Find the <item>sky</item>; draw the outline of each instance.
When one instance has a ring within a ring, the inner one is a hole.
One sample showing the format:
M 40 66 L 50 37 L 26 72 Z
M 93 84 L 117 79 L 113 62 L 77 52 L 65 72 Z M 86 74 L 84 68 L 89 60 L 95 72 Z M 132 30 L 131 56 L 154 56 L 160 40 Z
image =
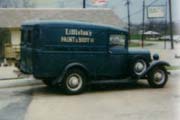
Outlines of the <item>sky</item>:
M 33 1 L 36 5 L 36 7 L 41 8 L 82 8 L 82 1 L 84 0 L 33 0 Z M 127 20 L 127 7 L 125 4 L 127 0 L 108 0 L 108 4 L 105 6 L 103 6 L 103 7 L 112 9 L 118 17 L 126 22 Z M 131 22 L 134 23 L 141 23 L 142 21 L 142 6 L 143 0 L 130 0 L 130 8 Z M 172 7 L 173 21 L 178 22 L 180 23 L 180 14 L 178 14 L 178 11 L 180 11 L 180 0 L 171 0 L 172 2 Z M 146 6 L 147 6 L 154 1 L 155 1 L 153 5 L 165 5 L 167 0 L 145 0 Z M 88 3 L 92 1 L 90 0 L 86 0 L 87 2 L 87 8 L 89 8 L 94 7 Z M 146 16 L 146 22 L 147 22 L 151 19 L 147 19 L 147 14 Z M 166 20 L 164 19 L 159 19 L 162 20 Z M 145 13 L 147 13 L 146 11 Z

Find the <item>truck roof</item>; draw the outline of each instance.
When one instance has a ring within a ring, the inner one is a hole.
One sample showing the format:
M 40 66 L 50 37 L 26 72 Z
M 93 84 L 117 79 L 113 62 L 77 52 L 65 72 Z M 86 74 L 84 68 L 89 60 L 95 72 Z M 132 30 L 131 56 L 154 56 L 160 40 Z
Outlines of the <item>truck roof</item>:
M 126 32 L 128 31 L 122 28 L 119 28 L 108 25 L 100 24 L 91 23 L 87 22 L 76 21 L 72 21 L 66 20 L 67 21 L 55 20 L 33 20 L 31 21 L 27 21 L 22 24 L 22 27 L 25 26 L 23 27 L 28 26 L 48 26 L 46 27 L 51 26 L 75 26 L 82 27 L 80 26 L 84 27 L 84 26 L 88 28 L 94 28 L 105 29 L 109 29 L 117 31 Z

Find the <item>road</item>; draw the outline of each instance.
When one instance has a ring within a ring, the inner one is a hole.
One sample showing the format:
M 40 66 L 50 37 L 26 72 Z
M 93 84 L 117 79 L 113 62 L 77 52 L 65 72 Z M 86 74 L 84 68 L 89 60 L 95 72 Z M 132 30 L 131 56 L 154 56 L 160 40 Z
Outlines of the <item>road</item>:
M 22 89 L 9 88 L 8 89 L 4 89 L 2 90 L 1 88 L 0 92 L 1 96 L 0 94 L 0 120 L 23 120 L 24 118 L 25 112 L 26 114 L 26 109 L 32 98 L 31 91 L 30 93 L 28 89 L 20 88 Z
M 166 87 L 162 89 L 154 89 L 150 88 L 145 81 L 141 82 L 136 85 L 128 84 L 112 85 L 104 87 L 98 86 L 92 88 L 84 94 L 76 96 L 66 96 L 61 94 L 61 92 L 55 92 L 49 91 L 43 87 L 34 91 L 33 95 L 33 99 L 28 109 L 26 116 L 26 120 L 47 120 L 51 119 L 56 120 L 100 120 L 100 119 L 105 120 L 132 120 L 130 119 L 137 120 L 179 120 L 180 116 L 178 116 L 180 112 L 180 83 L 179 79 L 180 75 L 180 71 L 173 72 L 168 83 Z
M 164 44 L 163 42 L 155 41 L 146 41 L 146 43 L 151 43 L 155 45 L 151 46 L 145 46 L 144 49 L 146 49 L 150 50 L 151 54 L 153 55 L 154 53 L 158 53 L 160 56 L 160 60 L 168 61 L 171 65 L 172 66 L 180 66 L 180 43 L 174 43 L 174 45 L 175 49 L 171 49 L 170 44 L 170 42 L 167 42 L 167 46 L 165 50 L 164 47 L 163 43 Z M 135 49 L 141 49 L 141 47 L 135 47 L 137 48 L 132 48 Z
M 40 87 L 39 86 L 41 83 L 37 81 L 33 80 L 21 79 L 17 80 L 8 80 L 0 81 L 0 120 L 24 120 L 24 116 L 25 118 L 26 111 L 33 97 L 33 90 L 36 86 Z
M 129 119 L 138 120 L 179 120 L 180 116 L 178 113 L 180 113 L 180 71 L 173 71 L 165 88 L 161 89 L 155 89 L 149 88 L 146 81 L 141 81 L 136 84 L 121 84 L 101 86 L 97 85 L 90 88 L 83 94 L 75 96 L 67 96 L 62 94 L 61 90 L 57 89 L 52 89 L 48 88 L 39 82 L 35 81 L 29 81 L 19 82 L 11 80 L 12 81 L 1 81 L 0 88 L 0 120 L 47 120 L 51 119 L 56 120 L 97 120 L 101 119 L 106 120 L 131 120 Z

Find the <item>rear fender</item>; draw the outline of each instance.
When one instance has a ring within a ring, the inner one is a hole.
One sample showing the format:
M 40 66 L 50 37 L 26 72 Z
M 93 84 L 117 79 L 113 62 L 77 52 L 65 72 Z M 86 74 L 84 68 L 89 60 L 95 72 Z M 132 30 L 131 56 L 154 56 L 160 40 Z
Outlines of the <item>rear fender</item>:
M 68 70 L 72 68 L 79 68 L 86 72 L 88 75 L 88 71 L 87 67 L 82 64 L 78 63 L 70 63 L 70 65 L 69 63 L 61 73 L 59 77 L 55 80 L 53 84 L 61 83 L 62 82 L 65 75 Z

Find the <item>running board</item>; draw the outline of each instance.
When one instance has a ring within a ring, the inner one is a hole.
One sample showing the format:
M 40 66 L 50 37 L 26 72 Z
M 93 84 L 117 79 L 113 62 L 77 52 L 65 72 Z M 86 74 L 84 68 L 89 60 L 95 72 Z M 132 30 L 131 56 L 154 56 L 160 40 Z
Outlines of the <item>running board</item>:
M 118 83 L 125 83 L 136 82 L 137 80 L 138 79 L 127 78 L 126 79 L 122 79 L 108 80 L 95 80 L 90 82 L 90 84 L 105 84 Z

